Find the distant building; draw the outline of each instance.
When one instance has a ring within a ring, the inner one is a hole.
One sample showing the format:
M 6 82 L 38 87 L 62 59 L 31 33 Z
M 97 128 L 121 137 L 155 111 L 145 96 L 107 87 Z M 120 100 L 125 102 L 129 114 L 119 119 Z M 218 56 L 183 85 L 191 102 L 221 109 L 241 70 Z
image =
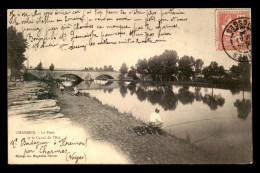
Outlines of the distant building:
M 230 74 L 232 72 L 229 70 L 225 70 L 226 75 L 227 74 Z
M 198 78 L 204 78 L 205 77 L 204 74 L 200 73 L 195 73 L 194 77 L 197 79 Z
M 151 75 L 145 75 L 143 78 L 144 81 L 152 81 Z M 138 78 L 142 80 L 142 75 L 140 73 L 136 73 L 136 75 Z
M 144 81 L 152 81 L 152 79 L 151 75 L 145 75 L 144 77 Z

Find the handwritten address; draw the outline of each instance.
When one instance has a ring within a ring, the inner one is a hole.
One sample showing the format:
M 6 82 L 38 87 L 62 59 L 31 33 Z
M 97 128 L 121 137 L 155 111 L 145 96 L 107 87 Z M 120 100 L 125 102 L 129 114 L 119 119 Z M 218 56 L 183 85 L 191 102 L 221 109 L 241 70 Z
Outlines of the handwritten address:
M 29 43 L 29 47 L 35 50 L 45 48 L 54 47 L 62 51 L 67 51 L 77 49 L 81 49 L 85 51 L 90 47 L 104 45 L 127 44 L 134 44 L 157 43 L 166 42 L 174 34 L 175 30 L 180 29 L 183 24 L 188 21 L 187 15 L 180 9 L 71 9 L 61 9 L 57 10 L 51 9 L 46 10 L 42 9 L 38 10 L 8 10 L 8 26 L 12 26 L 16 27 L 18 31 L 22 32 Z
M 68 139 L 68 136 L 62 137 L 54 135 L 49 135 L 45 136 L 39 135 L 32 135 L 34 136 L 26 137 L 18 137 L 11 140 L 9 144 L 11 146 L 12 150 L 15 150 L 15 157 L 18 158 L 33 158 L 37 159 L 50 157 L 49 158 L 57 157 L 58 159 L 62 159 L 68 162 L 69 163 L 86 163 L 87 159 L 86 153 L 87 143 L 89 138 L 84 139 L 86 140 L 82 140 Z

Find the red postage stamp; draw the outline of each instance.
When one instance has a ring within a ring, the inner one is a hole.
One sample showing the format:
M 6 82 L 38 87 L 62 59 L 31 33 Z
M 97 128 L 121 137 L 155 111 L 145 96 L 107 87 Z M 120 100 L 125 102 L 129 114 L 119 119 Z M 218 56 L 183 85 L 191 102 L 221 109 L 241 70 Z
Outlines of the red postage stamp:
M 216 28 L 217 34 L 216 39 L 217 43 L 217 50 L 224 50 L 229 57 L 235 60 L 240 61 L 250 61 L 251 59 L 251 28 L 250 11 L 248 10 L 216 10 Z
M 224 30 L 227 25 L 229 25 L 229 28 L 231 28 L 234 26 L 230 25 L 229 24 L 229 23 L 234 20 L 243 17 L 250 18 L 250 11 L 248 10 L 216 10 L 217 23 L 216 27 L 217 31 L 217 50 L 225 50 L 223 49 L 230 50 L 234 50 L 233 46 L 231 45 L 230 40 L 224 37 L 223 40 L 224 43 L 225 41 L 225 48 L 223 48 L 222 41 L 222 35 Z M 246 49 L 244 48 L 243 48 L 241 49 Z

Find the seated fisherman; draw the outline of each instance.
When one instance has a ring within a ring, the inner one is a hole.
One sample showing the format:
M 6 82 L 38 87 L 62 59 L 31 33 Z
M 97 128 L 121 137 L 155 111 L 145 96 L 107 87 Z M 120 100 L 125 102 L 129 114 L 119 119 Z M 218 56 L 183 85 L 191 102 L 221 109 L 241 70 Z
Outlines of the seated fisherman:
M 155 111 L 156 112 L 152 112 L 149 119 L 149 123 L 148 121 L 149 125 L 151 125 L 161 127 L 163 123 L 163 122 L 159 114 L 160 110 L 156 108 Z

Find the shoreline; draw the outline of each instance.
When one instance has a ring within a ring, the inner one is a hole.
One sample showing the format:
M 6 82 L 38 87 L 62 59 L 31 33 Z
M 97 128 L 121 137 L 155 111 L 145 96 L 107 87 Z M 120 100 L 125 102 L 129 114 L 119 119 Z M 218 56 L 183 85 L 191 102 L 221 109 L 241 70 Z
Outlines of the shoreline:
M 91 136 L 96 139 L 111 143 L 114 147 L 124 154 L 135 164 L 215 164 L 220 162 L 211 154 L 207 153 L 202 149 L 172 135 L 167 133 L 164 135 L 154 135 L 146 134 L 139 137 L 132 129 L 137 126 L 143 125 L 143 122 L 130 115 L 121 113 L 115 108 L 108 105 L 104 105 L 98 100 L 92 97 L 80 96 L 76 96 L 67 92 L 67 90 L 62 94 L 60 90 L 54 86 L 50 89 L 55 96 L 61 109 L 61 113 L 75 123 L 81 126 L 90 132 Z

